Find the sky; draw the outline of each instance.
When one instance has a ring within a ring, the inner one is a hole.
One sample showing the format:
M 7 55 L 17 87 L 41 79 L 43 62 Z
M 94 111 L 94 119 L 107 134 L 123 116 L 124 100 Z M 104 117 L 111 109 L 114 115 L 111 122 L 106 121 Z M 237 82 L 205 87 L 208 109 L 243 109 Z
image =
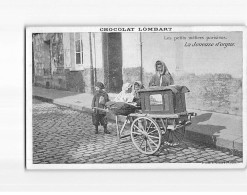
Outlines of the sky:
M 143 63 L 144 69 L 149 72 L 154 72 L 154 64 L 157 60 L 161 60 L 165 62 L 170 72 L 174 74 L 177 65 L 184 68 L 182 69 L 189 73 L 201 74 L 210 73 L 228 73 L 236 77 L 242 77 L 242 71 L 243 56 L 242 51 L 242 32 L 201 32 L 191 33 L 187 32 L 179 33 L 159 33 L 142 33 Z M 140 66 L 140 33 L 122 33 L 123 57 L 123 67 L 131 67 Z M 215 44 L 212 46 L 197 46 L 198 43 Z M 230 45 L 225 48 L 221 43 L 230 43 Z M 186 43 L 187 47 L 184 47 Z M 214 46 L 218 44 L 218 46 Z

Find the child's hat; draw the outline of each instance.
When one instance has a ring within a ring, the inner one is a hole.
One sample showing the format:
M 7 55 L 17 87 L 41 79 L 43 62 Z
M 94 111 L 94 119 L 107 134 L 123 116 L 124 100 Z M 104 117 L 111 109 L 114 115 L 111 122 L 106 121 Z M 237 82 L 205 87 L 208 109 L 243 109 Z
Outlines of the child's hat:
M 97 82 L 95 86 L 101 88 L 99 89 L 104 89 L 105 87 L 103 83 L 101 82 Z

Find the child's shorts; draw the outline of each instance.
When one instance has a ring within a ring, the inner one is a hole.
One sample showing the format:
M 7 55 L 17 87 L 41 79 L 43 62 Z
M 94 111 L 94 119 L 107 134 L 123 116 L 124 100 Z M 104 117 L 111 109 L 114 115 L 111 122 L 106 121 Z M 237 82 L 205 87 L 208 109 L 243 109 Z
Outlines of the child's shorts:
M 93 113 L 92 115 L 92 119 L 93 125 L 98 126 L 100 125 L 105 126 L 107 125 L 107 118 L 105 114 L 101 114 Z

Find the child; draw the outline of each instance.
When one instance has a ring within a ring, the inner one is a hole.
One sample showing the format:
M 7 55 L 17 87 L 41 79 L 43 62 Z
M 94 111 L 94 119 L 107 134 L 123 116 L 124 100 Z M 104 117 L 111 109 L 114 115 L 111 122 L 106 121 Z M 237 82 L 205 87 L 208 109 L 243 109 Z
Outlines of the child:
M 140 89 L 144 89 L 144 88 L 143 84 L 139 81 L 135 81 L 133 87 L 133 93 L 134 99 L 133 97 L 133 102 L 135 102 L 137 106 L 140 106 L 141 103 L 140 98 L 138 91 L 142 90 Z
M 122 90 L 115 98 L 114 101 L 117 102 L 124 102 L 129 103 L 127 102 L 132 102 L 134 97 L 131 91 L 132 91 L 132 87 L 131 89 L 132 85 L 129 83 L 125 83 L 124 85 L 123 83 Z
M 111 133 L 107 130 L 107 121 L 106 112 L 100 110 L 94 109 L 95 107 L 103 109 L 105 108 L 105 103 L 109 101 L 109 99 L 108 94 L 104 91 L 102 90 L 105 88 L 103 83 L 99 82 L 97 82 L 95 87 L 95 91 L 96 91 L 92 101 L 92 107 L 93 111 L 92 118 L 93 124 L 95 127 L 95 133 L 98 134 L 98 126 L 101 125 L 104 127 L 104 133 L 109 134 Z

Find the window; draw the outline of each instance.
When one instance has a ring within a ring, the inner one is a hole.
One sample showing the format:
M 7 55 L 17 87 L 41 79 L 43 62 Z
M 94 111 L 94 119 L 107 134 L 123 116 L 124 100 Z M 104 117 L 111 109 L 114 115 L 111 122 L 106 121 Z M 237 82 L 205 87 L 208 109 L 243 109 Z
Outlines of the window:
M 160 94 L 152 94 L 154 95 L 150 95 L 150 111 L 163 111 L 163 104 L 162 95 Z
M 158 105 L 162 104 L 162 95 L 160 94 L 153 94 L 155 95 L 150 95 L 150 105 Z
M 82 38 L 80 33 L 75 33 L 75 52 L 76 64 L 78 65 L 82 65 L 83 63 L 83 47 Z

